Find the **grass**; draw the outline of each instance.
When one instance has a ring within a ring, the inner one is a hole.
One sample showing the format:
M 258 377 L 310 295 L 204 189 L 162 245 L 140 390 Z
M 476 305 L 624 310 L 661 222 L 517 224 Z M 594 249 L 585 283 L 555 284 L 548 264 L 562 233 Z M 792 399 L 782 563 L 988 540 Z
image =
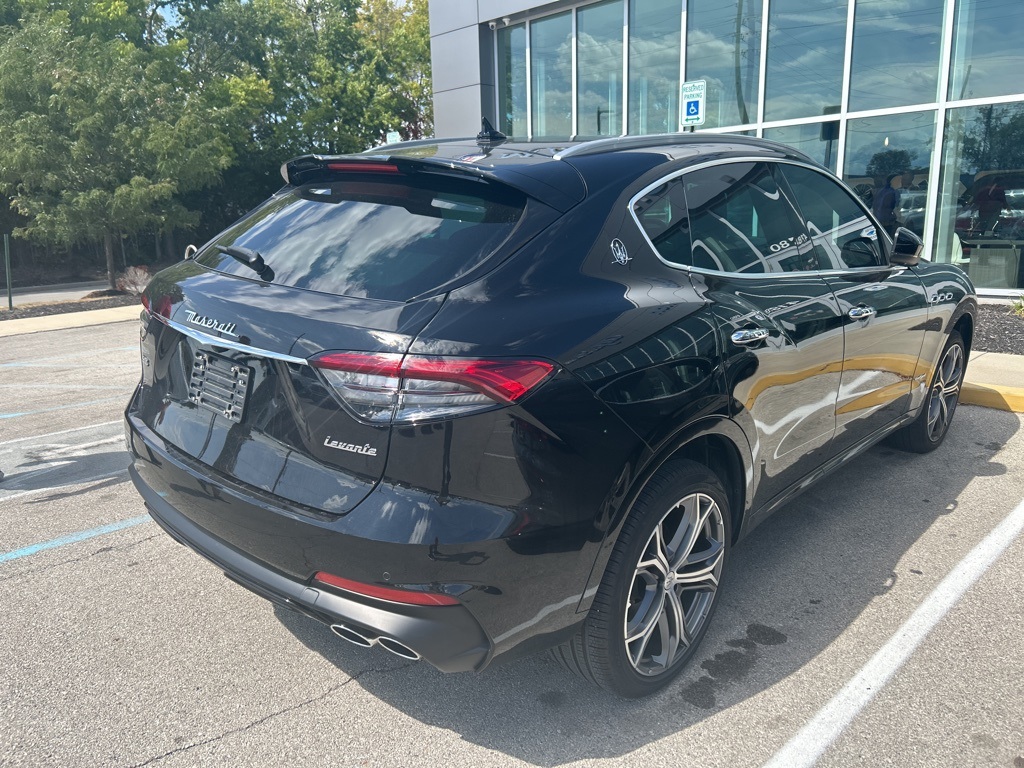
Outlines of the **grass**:
M 1024 294 L 1023 294 L 1015 300 L 1012 304 L 1012 309 L 1013 313 L 1020 317 L 1024 318 Z

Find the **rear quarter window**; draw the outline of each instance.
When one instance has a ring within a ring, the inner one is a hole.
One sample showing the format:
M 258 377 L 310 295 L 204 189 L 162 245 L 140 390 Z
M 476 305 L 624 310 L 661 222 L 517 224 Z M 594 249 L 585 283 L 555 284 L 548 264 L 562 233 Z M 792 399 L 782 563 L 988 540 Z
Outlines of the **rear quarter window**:
M 526 198 L 519 192 L 499 185 L 445 177 L 369 179 L 364 176 L 309 184 L 279 193 L 212 241 L 198 257 L 198 262 L 217 271 L 259 280 L 257 273 L 216 247 L 233 246 L 257 252 L 271 271 L 265 275 L 276 284 L 339 295 L 404 302 L 462 276 L 492 255 L 514 230 L 523 213 Z

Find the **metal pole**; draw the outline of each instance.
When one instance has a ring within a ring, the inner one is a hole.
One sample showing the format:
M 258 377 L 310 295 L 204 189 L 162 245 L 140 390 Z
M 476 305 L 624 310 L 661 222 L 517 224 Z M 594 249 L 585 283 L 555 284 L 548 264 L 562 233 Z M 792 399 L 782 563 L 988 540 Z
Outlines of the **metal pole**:
M 9 309 L 13 310 L 12 282 L 10 256 L 9 234 L 5 233 L 4 236 L 4 250 L 7 288 L 7 292 Z

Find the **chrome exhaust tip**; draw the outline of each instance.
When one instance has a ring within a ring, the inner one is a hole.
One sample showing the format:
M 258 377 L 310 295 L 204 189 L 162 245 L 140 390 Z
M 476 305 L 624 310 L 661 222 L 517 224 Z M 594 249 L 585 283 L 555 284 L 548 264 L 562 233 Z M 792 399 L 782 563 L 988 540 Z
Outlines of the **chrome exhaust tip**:
M 334 624 L 329 627 L 336 635 L 351 643 L 364 648 L 370 648 L 377 642 L 377 638 L 342 624 Z
M 387 637 L 379 637 L 376 642 L 385 650 L 400 657 L 408 660 L 417 661 L 421 658 L 418 653 L 393 638 Z

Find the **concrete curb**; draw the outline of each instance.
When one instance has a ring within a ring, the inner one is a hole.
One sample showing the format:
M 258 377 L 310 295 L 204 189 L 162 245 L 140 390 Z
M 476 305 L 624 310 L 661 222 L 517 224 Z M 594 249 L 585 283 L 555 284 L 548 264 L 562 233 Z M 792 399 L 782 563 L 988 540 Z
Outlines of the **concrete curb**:
M 960 395 L 960 403 L 985 407 L 1018 413 L 1024 413 L 1024 388 L 1007 387 L 993 384 L 982 384 L 965 381 L 962 387 Z M 1024 361 L 1020 366 L 1024 371 Z
M 0 337 L 4 337 L 39 332 L 91 326 L 138 319 L 141 309 L 141 305 L 128 306 L 51 315 L 35 318 L 26 318 L 0 321 Z

